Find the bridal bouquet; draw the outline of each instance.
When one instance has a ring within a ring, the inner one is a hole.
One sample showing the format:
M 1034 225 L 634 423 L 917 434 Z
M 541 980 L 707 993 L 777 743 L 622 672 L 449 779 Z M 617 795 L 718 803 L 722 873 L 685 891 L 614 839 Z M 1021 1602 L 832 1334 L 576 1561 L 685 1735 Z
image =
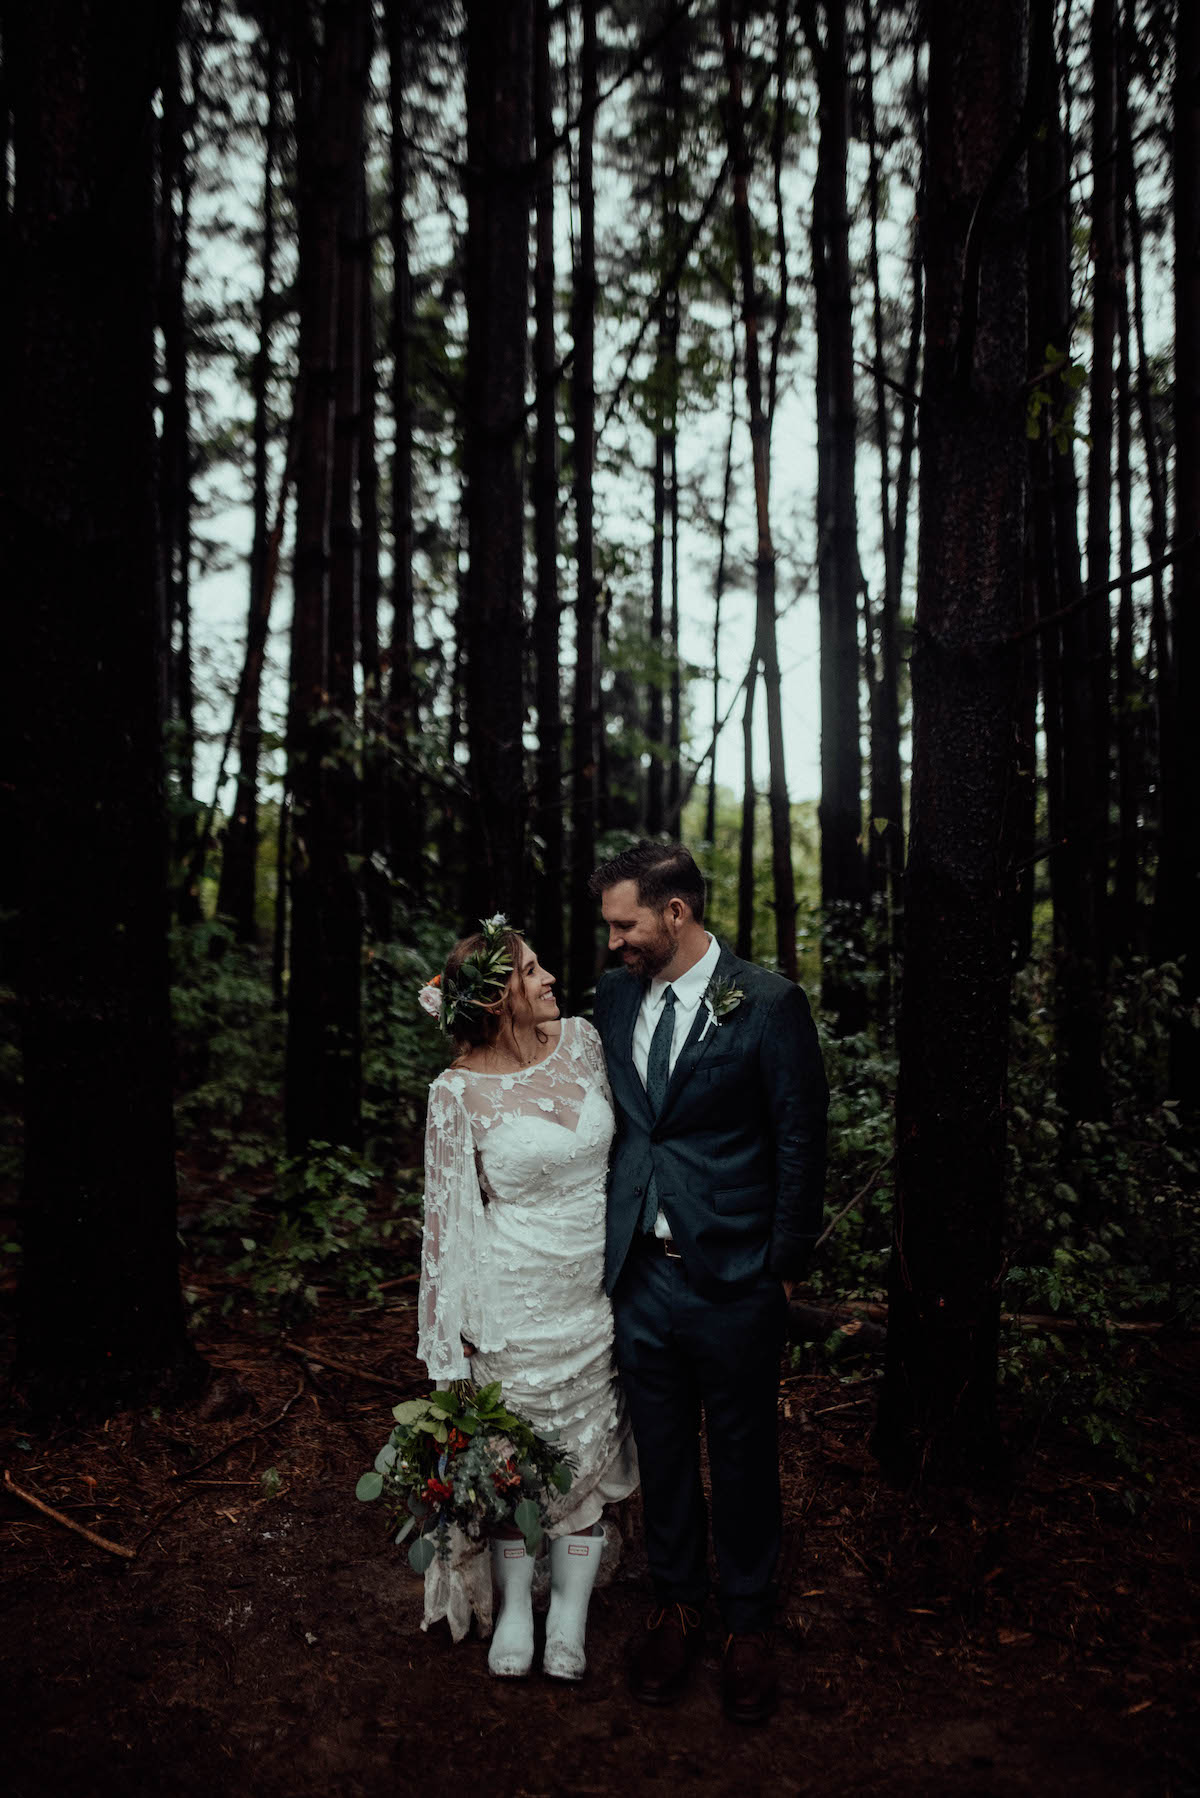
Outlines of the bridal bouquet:
M 489 1525 L 515 1523 L 532 1555 L 540 1544 L 552 1490 L 564 1494 L 571 1486 L 572 1457 L 503 1405 L 500 1382 L 478 1388 L 459 1380 L 446 1389 L 394 1406 L 395 1428 L 375 1459 L 374 1470 L 360 1476 L 355 1495 L 364 1502 L 383 1498 L 392 1511 L 397 1546 L 413 1536 L 407 1555 L 414 1570 L 422 1574 L 436 1556 L 448 1557 L 450 1525 L 457 1525 L 470 1539 L 479 1540 Z

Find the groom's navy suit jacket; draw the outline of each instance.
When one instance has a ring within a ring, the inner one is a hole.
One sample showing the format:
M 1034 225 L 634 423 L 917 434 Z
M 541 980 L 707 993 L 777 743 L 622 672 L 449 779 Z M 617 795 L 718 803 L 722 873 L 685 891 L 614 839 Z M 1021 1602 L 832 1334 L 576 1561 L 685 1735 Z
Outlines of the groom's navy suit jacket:
M 677 1059 L 661 1111 L 654 1117 L 632 1058 L 632 1041 L 645 984 L 625 968 L 609 971 L 598 982 L 594 1018 L 603 1042 L 617 1117 L 617 1132 L 610 1166 L 605 1285 L 611 1295 L 639 1225 L 650 1175 L 656 1176 L 658 1200 L 694 1289 L 714 1300 L 748 1286 L 766 1273 L 783 1280 L 801 1275 L 819 1228 L 822 1210 L 828 1092 L 816 1031 L 803 991 L 784 978 L 741 960 L 722 947 L 715 977 L 742 991 L 742 1001 L 712 1028 L 703 1003 Z

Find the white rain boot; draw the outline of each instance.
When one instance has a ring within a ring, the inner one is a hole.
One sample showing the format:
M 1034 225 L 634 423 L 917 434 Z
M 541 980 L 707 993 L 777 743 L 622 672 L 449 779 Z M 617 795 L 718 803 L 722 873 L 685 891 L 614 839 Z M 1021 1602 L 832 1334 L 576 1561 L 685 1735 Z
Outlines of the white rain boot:
M 584 1643 L 588 1607 L 605 1545 L 603 1533 L 583 1536 L 571 1535 L 553 1539 L 550 1544 L 551 1598 L 547 1619 L 543 1671 L 551 1677 L 567 1680 L 579 1680 L 586 1670 Z
M 521 1539 L 493 1538 L 490 1545 L 493 1582 L 500 1595 L 500 1609 L 495 1621 L 488 1659 L 489 1673 L 500 1678 L 517 1678 L 527 1676 L 532 1666 L 534 1640 L 531 1595 L 534 1561 Z

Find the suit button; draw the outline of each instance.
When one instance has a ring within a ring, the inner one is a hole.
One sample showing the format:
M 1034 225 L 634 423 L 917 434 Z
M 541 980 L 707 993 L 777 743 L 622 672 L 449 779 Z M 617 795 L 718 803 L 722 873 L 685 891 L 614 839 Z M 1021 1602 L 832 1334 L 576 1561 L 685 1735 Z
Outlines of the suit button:
M 639 1186 L 634 1187 L 634 1196 L 639 1197 L 643 1196 L 643 1188 Z

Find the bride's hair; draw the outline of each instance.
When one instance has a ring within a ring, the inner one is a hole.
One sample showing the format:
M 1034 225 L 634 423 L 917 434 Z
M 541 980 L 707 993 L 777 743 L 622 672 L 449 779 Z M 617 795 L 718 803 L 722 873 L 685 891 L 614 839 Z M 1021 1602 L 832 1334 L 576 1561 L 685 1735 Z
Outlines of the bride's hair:
M 479 996 L 462 997 L 456 1007 L 450 1032 L 458 1060 L 472 1049 L 490 1047 L 512 1021 L 512 994 L 510 984 L 512 974 L 518 971 L 528 947 L 519 932 L 510 928 L 494 933 L 475 932 L 456 943 L 447 959 L 442 977 L 442 994 L 460 992 L 464 984 L 460 974 L 465 964 L 482 960 L 501 947 L 509 965 L 502 982 L 486 983 Z M 546 1039 L 539 1025 L 537 1033 L 539 1042 Z

